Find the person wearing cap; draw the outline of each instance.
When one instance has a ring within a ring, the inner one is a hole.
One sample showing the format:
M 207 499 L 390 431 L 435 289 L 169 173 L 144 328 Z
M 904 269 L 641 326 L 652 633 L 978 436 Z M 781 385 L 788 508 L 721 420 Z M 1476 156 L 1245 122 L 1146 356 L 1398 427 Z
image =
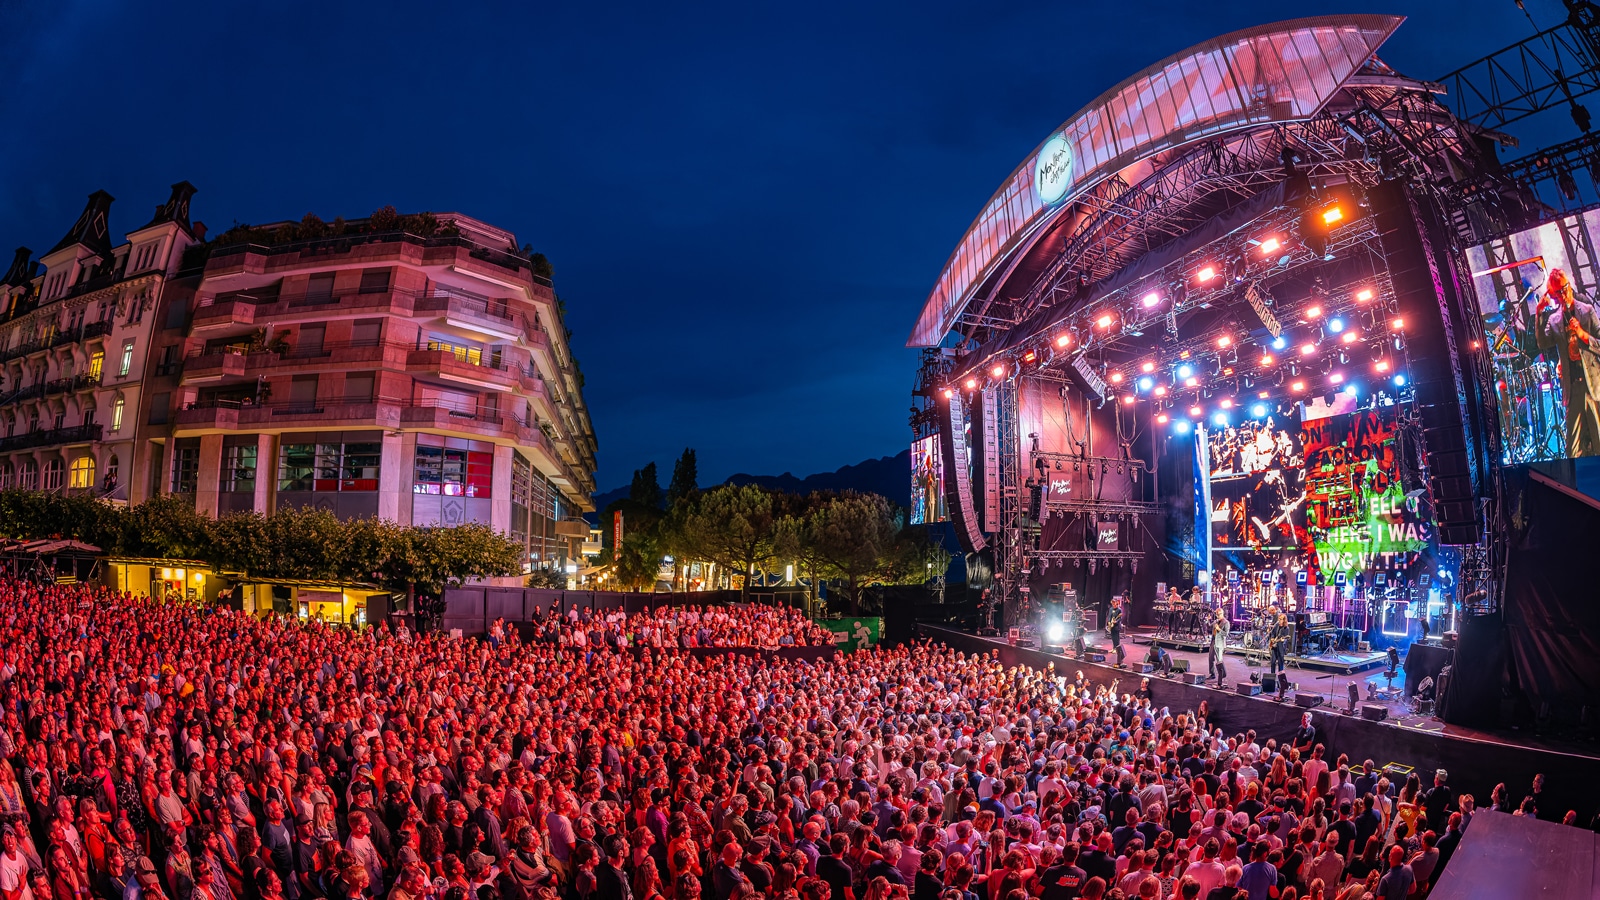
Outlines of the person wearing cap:
M 1448 773 L 1444 768 L 1438 768 L 1434 775 L 1433 787 L 1422 794 L 1421 802 L 1427 821 L 1427 828 L 1437 834 L 1442 833 L 1448 821 L 1448 816 L 1455 806 L 1455 792 L 1447 785 Z
M 28 861 L 20 852 L 17 837 L 12 824 L 5 824 L 0 835 L 0 900 L 34 900 L 28 881 L 29 867 Z

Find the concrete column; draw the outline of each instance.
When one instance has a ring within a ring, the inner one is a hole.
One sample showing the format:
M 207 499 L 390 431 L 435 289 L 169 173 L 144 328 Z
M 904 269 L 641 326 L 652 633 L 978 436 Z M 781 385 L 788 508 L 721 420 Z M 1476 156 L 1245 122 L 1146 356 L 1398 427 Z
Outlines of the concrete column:
M 508 445 L 497 445 L 494 452 L 491 493 L 491 528 L 502 534 L 508 533 L 511 526 L 510 516 L 512 463 L 515 449 Z
M 405 435 L 385 431 L 382 440 L 377 514 L 379 518 L 394 522 L 401 522 L 402 491 L 409 492 L 412 475 L 408 471 L 410 462 L 405 453 Z M 408 507 L 405 512 L 409 520 L 409 511 Z
M 257 450 L 255 491 L 252 508 L 258 513 L 266 515 L 272 511 L 272 501 L 274 497 L 278 470 L 277 449 L 274 437 L 270 432 L 256 435 Z
M 394 469 L 398 485 L 397 511 L 396 520 L 399 524 L 408 525 L 413 524 L 414 487 L 417 432 L 402 432 L 399 439 L 400 457 Z
M 199 450 L 199 468 L 197 476 L 196 496 L 195 500 L 197 512 L 215 518 L 218 513 L 223 450 L 223 436 L 219 434 L 205 434 L 200 437 Z

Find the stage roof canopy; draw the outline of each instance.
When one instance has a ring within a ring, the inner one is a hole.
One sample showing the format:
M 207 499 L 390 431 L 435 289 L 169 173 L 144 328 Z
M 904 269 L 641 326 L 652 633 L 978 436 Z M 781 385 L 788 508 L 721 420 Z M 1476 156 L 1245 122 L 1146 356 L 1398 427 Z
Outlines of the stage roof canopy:
M 1144 69 L 1101 95 L 1050 135 L 1007 178 L 957 245 L 929 296 L 906 345 L 913 347 L 937 347 L 980 291 L 997 291 L 1006 273 L 1047 228 L 1097 184 L 1160 153 L 1204 139 L 1274 124 L 1308 120 L 1364 66 L 1404 19 L 1385 15 L 1329 15 L 1291 20 L 1238 31 L 1205 42 Z

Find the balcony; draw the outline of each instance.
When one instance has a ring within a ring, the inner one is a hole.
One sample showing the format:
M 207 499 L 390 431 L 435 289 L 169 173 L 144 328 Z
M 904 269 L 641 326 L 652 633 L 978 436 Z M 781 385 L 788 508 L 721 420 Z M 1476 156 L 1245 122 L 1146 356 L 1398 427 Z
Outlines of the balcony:
M 113 323 L 109 320 L 103 320 L 83 326 L 82 335 L 81 339 L 86 340 L 111 334 Z
M 425 348 L 410 350 L 406 357 L 406 370 L 411 373 L 431 375 L 443 380 L 474 387 L 501 390 L 508 390 L 518 384 L 518 374 L 503 361 L 481 360 L 474 362 L 471 357 L 449 349 L 429 349 Z
M 191 331 L 219 328 L 253 326 L 255 322 L 257 304 L 251 301 L 238 299 L 233 299 L 200 306 L 194 311 L 191 324 Z
M 0 363 L 25 356 L 48 349 L 51 345 L 50 341 L 45 338 L 26 342 L 8 350 L 0 351 Z
M 84 373 L 78 375 L 73 378 L 73 391 L 91 390 L 100 386 L 102 382 L 102 374 L 98 372 Z
M 255 403 L 246 398 L 214 398 L 190 403 L 176 413 L 173 419 L 175 430 L 184 432 L 233 430 L 270 431 L 309 429 L 370 428 L 394 429 L 400 425 L 400 407 L 391 401 L 350 402 L 333 399 L 308 402 L 294 401 Z
M 96 442 L 101 439 L 102 425 L 93 424 L 39 431 L 0 439 L 0 452 L 5 452 L 60 445 Z
M 435 406 L 411 405 L 401 409 L 401 423 L 404 427 L 452 432 L 471 435 L 493 440 L 517 440 L 520 423 L 512 417 L 504 417 L 494 411 L 468 412 Z
M 219 381 L 227 377 L 240 377 L 244 375 L 247 364 L 246 354 L 241 349 L 229 347 L 219 351 L 196 355 L 185 361 L 182 368 L 182 383 L 191 384 Z
M 72 392 L 74 388 L 74 379 L 70 378 L 61 378 L 48 381 L 45 385 L 44 392 L 46 396 L 52 396 L 60 394 Z
M 0 395 L 0 406 L 42 398 L 46 392 L 47 384 L 43 382 L 36 383 L 17 389 L 8 394 Z
M 556 536 L 566 538 L 588 538 L 590 534 L 590 527 L 586 520 L 580 519 L 563 519 L 554 523 L 554 529 Z
M 375 260 L 399 256 L 414 259 L 417 264 L 437 264 L 457 260 L 461 267 L 470 269 L 484 264 L 514 273 L 538 285 L 550 287 L 550 279 L 533 272 L 529 259 L 507 248 L 486 246 L 464 236 L 439 233 L 430 237 L 403 231 L 344 233 L 305 240 L 276 242 L 271 231 L 253 228 L 250 233 L 237 235 L 238 242 L 222 244 L 229 236 L 222 236 L 207 249 L 204 267 L 209 276 L 228 271 L 265 271 L 265 257 L 292 254 L 321 259 L 338 255 L 348 259 Z M 200 264 L 199 258 L 191 259 L 186 255 L 184 262 L 185 269 Z
M 514 315 L 507 301 L 480 297 L 458 292 L 436 290 L 423 293 L 416 298 L 412 307 L 417 315 L 434 314 L 451 325 L 505 340 L 516 341 L 524 335 L 519 316 Z

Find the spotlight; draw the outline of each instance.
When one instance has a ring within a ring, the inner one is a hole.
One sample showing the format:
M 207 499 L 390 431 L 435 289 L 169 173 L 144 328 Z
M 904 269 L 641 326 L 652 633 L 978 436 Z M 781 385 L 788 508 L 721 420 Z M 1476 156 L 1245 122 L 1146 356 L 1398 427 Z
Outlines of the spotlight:
M 1316 345 L 1313 343 L 1305 343 L 1300 348 L 1300 352 L 1302 356 L 1306 356 L 1313 355 L 1316 351 Z
M 1169 417 L 1165 413 L 1161 413 L 1157 415 L 1156 420 L 1158 424 L 1165 424 L 1169 421 Z
M 1327 324 L 1328 330 L 1333 333 L 1342 333 L 1345 327 L 1345 324 L 1342 318 L 1335 317 L 1330 319 Z
M 1223 398 L 1219 404 L 1222 409 L 1226 410 L 1232 408 L 1233 404 L 1232 400 L 1229 398 Z
M 1101 315 L 1097 321 L 1098 327 L 1105 329 L 1109 328 L 1112 324 L 1114 320 L 1113 316 L 1110 313 Z
M 1035 362 L 1037 358 L 1037 352 L 1031 349 L 1025 352 L 1023 356 L 1023 362 L 1029 364 Z
M 1068 333 L 1063 333 L 1055 339 L 1056 346 L 1062 348 L 1069 346 L 1071 342 L 1071 335 Z
M 1187 434 L 1190 430 L 1190 424 L 1188 420 L 1180 419 L 1175 426 L 1175 430 L 1180 434 Z
M 1329 379 L 1330 383 L 1335 384 L 1342 383 L 1344 377 L 1341 373 L 1335 372 L 1330 375 Z
M 1226 414 L 1221 412 L 1217 412 L 1212 417 L 1213 424 L 1220 428 L 1225 428 L 1228 424 L 1228 418 Z
M 1232 344 L 1232 337 L 1225 335 L 1218 338 L 1217 342 L 1218 348 L 1226 348 Z
M 1274 361 L 1274 357 L 1270 354 L 1264 354 L 1261 358 L 1260 364 L 1264 366 L 1271 365 Z
M 1397 317 L 1391 321 L 1390 326 L 1392 330 L 1399 331 L 1404 329 L 1404 319 Z
M 1355 397 L 1359 395 L 1359 387 L 1353 382 L 1346 385 L 1343 392 L 1352 397 Z
M 1325 209 L 1322 213 L 1322 221 L 1324 225 L 1332 226 L 1339 222 L 1343 219 L 1342 209 L 1336 204 Z
M 1261 247 L 1263 254 L 1270 254 L 1278 250 L 1281 245 L 1279 241 L 1276 237 L 1271 237 L 1262 242 Z
M 1389 361 L 1381 359 L 1375 363 L 1374 368 L 1377 372 L 1386 372 L 1390 369 Z
M 1176 371 L 1178 378 L 1183 379 L 1187 379 L 1193 375 L 1193 367 L 1187 364 L 1183 364 L 1178 367 Z
M 1283 350 L 1287 345 L 1287 340 L 1281 335 L 1274 338 L 1270 346 L 1276 350 Z
M 1403 374 L 1396 374 L 1393 378 L 1393 382 L 1396 387 L 1404 387 L 1407 382 L 1406 376 Z
M 1356 293 L 1356 300 L 1359 302 L 1365 302 L 1370 301 L 1373 297 L 1373 291 L 1369 289 L 1362 289 Z
M 1202 415 L 1203 411 L 1200 406 L 1196 405 L 1191 407 L 1189 410 L 1189 414 L 1191 418 L 1197 418 Z
M 1354 331 L 1349 331 L 1344 333 L 1340 340 L 1347 344 L 1352 344 L 1359 339 L 1359 334 Z
M 1121 384 L 1124 378 L 1121 372 L 1115 372 L 1110 374 L 1109 381 L 1113 384 Z
M 1251 416 L 1258 419 L 1266 417 L 1267 412 L 1266 405 L 1259 403 L 1252 406 L 1251 411 Z
M 954 395 L 954 390 L 947 388 L 942 392 L 945 399 L 952 399 Z
M 1197 280 L 1203 283 L 1212 280 L 1216 275 L 1216 270 L 1211 266 L 1205 266 L 1197 272 Z
M 1152 361 L 1145 361 L 1141 366 L 1141 371 L 1145 373 L 1150 373 L 1154 371 L 1155 367 L 1155 363 Z
M 1199 379 L 1196 377 L 1190 377 L 1184 380 L 1185 386 L 1191 388 L 1196 387 L 1199 383 Z
M 1126 405 L 1132 405 L 1135 401 L 1135 396 L 1131 394 L 1123 396 L 1123 403 Z
M 1061 645 L 1065 638 L 1065 630 L 1064 626 L 1060 621 L 1050 623 L 1047 629 L 1047 640 L 1050 644 L 1057 645 Z
M 997 364 L 991 370 L 991 374 L 993 378 L 1000 379 L 1004 377 L 1006 373 L 1006 367 L 1002 364 Z
M 1165 385 L 1157 385 L 1153 392 L 1155 396 L 1160 397 L 1167 395 L 1167 389 Z
M 1152 377 L 1148 376 L 1143 376 L 1138 379 L 1137 385 L 1139 390 L 1144 391 L 1149 391 L 1153 386 L 1154 382 Z
M 1308 320 L 1317 318 L 1322 314 L 1322 310 L 1320 306 L 1314 305 L 1307 309 L 1305 315 Z
M 1296 381 L 1292 383 L 1291 388 L 1294 392 L 1302 392 L 1305 388 L 1305 383 L 1302 381 Z
M 1143 297 L 1142 302 L 1144 307 L 1149 308 L 1157 306 L 1160 302 L 1160 298 L 1159 294 L 1155 292 L 1151 292 Z M 1108 317 L 1102 319 L 1101 327 L 1108 327 L 1110 323 Z
M 977 380 L 973 378 L 969 378 L 965 383 L 965 388 L 969 391 L 975 390 L 978 386 Z

